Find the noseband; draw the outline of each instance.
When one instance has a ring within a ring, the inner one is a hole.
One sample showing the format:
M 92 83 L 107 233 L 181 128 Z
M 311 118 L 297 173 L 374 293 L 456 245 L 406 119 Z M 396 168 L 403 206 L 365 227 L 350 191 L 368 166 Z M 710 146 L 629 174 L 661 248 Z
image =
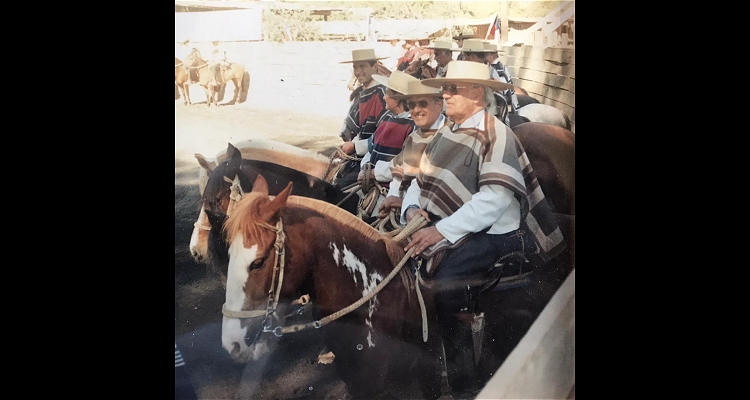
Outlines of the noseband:
M 244 192 L 241 186 L 240 180 L 238 175 L 235 175 L 234 181 L 224 176 L 223 180 L 231 184 L 230 191 L 230 202 L 225 215 L 229 216 L 236 206 L 236 204 L 243 196 Z M 202 230 L 210 231 L 212 227 L 210 225 L 198 222 L 193 225 Z

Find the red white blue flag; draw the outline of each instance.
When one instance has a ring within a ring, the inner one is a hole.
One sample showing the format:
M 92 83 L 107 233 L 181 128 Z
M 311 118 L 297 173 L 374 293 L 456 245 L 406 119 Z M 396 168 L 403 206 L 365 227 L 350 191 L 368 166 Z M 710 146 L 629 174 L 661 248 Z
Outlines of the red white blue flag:
M 494 20 L 494 21 L 491 27 L 490 26 L 490 31 L 489 36 L 493 38 L 495 37 L 496 33 L 500 31 L 501 26 L 500 25 L 499 19 L 497 13 Z

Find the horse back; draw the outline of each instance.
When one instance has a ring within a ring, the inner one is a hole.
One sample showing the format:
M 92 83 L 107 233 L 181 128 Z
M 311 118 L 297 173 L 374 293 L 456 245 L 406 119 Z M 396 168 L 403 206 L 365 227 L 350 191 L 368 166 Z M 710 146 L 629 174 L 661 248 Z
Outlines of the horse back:
M 512 129 L 520 141 L 528 157 L 546 197 L 552 202 L 557 213 L 573 215 L 574 211 L 575 181 L 575 163 L 574 134 L 570 131 L 555 125 L 535 122 L 527 122 L 517 125 Z

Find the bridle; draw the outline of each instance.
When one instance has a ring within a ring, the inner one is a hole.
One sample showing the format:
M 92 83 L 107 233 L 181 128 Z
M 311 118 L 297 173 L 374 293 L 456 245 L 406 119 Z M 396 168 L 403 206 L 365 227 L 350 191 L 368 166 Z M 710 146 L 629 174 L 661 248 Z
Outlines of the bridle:
M 241 199 L 244 192 L 240 182 L 239 175 L 235 175 L 234 181 L 225 176 L 223 176 L 224 181 L 231 184 L 230 189 L 230 201 L 226 211 L 226 215 L 229 216 L 236 206 L 236 203 Z M 212 226 L 199 221 L 194 222 L 194 227 L 203 230 L 210 231 L 212 228 Z

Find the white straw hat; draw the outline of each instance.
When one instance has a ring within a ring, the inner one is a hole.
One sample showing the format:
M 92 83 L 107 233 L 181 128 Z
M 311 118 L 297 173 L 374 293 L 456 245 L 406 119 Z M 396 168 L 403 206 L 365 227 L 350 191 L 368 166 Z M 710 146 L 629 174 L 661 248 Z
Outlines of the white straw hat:
M 372 74 L 372 78 L 378 83 L 383 85 L 390 89 L 395 91 L 399 93 L 404 93 L 407 89 L 407 84 L 411 82 L 415 81 L 419 82 L 419 79 L 401 71 L 396 70 L 391 73 L 390 77 L 386 77 L 382 75 L 376 74 Z
M 426 96 L 442 97 L 441 89 L 424 85 L 422 81 L 417 79 L 416 81 L 412 81 L 408 82 L 406 90 L 400 95 L 391 96 L 395 99 L 399 100 L 413 97 Z
M 450 61 L 446 67 L 446 74 L 444 78 L 435 78 L 425 79 L 421 81 L 424 85 L 432 87 L 440 87 L 446 83 L 467 83 L 480 85 L 489 87 L 495 91 L 500 91 L 508 89 L 513 89 L 513 85 L 495 80 L 490 78 L 489 66 L 482 63 L 470 61 Z
M 466 39 L 463 43 L 463 47 L 459 49 L 455 49 L 451 51 L 467 52 L 478 53 L 483 53 L 492 52 L 492 50 L 486 49 L 485 44 L 482 40 L 478 39 Z
M 388 57 L 376 57 L 374 49 L 369 48 L 367 49 L 360 49 L 352 50 L 352 60 L 348 61 L 343 61 L 339 63 L 351 63 L 363 61 L 373 61 L 386 59 Z
M 438 40 L 439 41 L 435 41 L 432 45 L 425 47 L 428 49 L 440 50 L 455 51 L 454 43 L 455 42 Z

